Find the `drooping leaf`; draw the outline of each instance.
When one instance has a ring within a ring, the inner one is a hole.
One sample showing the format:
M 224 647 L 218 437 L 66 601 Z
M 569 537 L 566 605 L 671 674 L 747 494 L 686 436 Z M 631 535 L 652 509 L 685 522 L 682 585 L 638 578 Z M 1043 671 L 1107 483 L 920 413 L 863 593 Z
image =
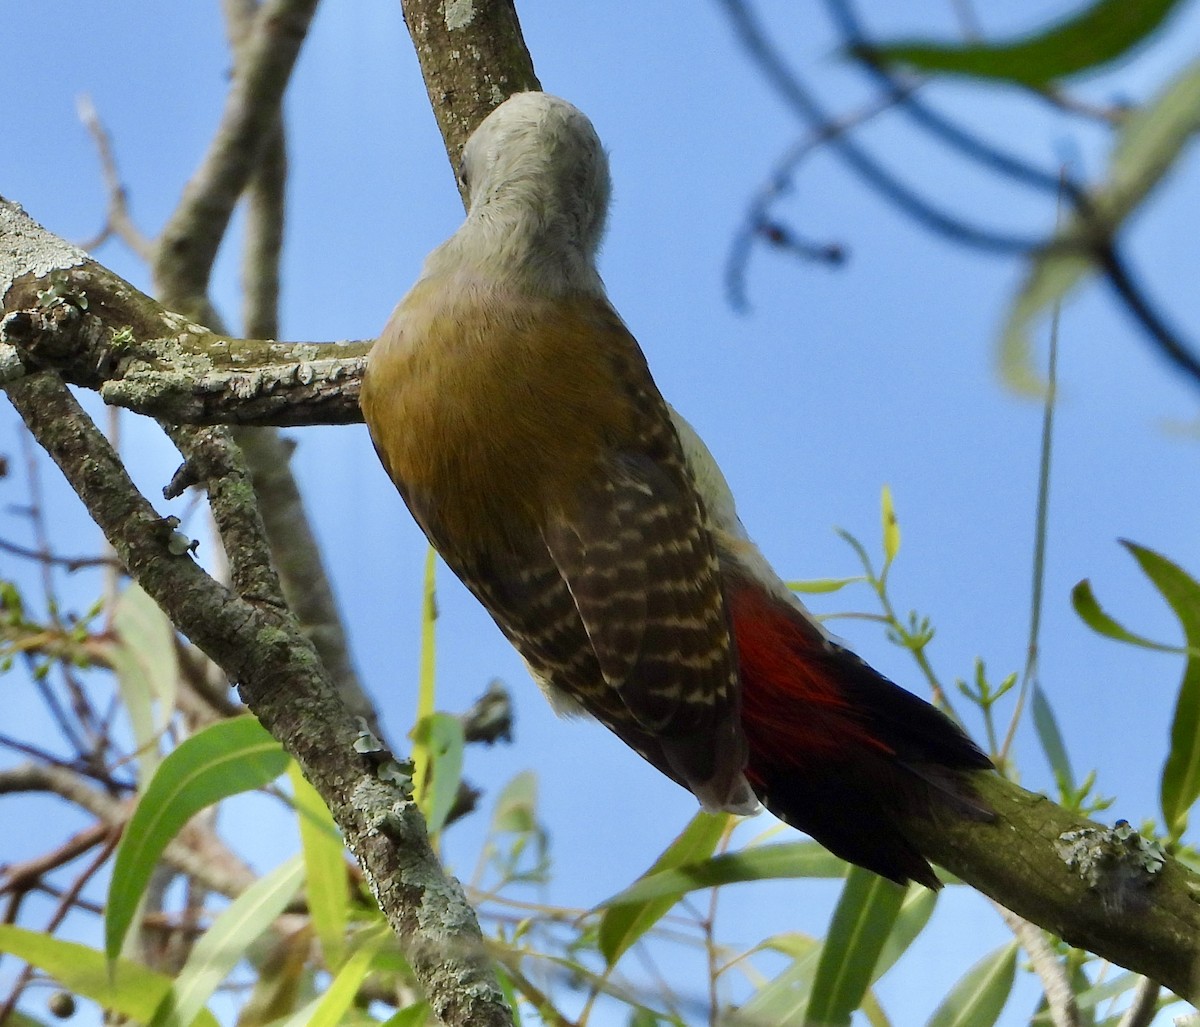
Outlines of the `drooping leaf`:
M 303 880 L 305 864 L 301 855 L 297 854 L 271 872 L 261 877 L 227 907 L 197 941 L 171 989 L 160 1003 L 151 1022 L 151 1027 L 188 1027 L 221 983 L 241 960 L 251 944 L 267 931 L 295 896 Z
M 990 1027 L 997 1022 L 1014 984 L 1016 963 L 1019 947 L 1016 942 L 1011 942 L 986 956 L 978 962 L 965 974 L 941 1003 L 929 1021 L 928 1027 Z
M 610 967 L 677 902 L 681 894 L 666 893 L 639 901 L 601 904 L 604 911 L 600 921 L 598 936 L 599 947 Z M 699 812 L 643 876 L 644 880 L 685 865 L 694 864 L 711 856 L 726 827 L 728 817 Z
M 193 815 L 210 805 L 232 795 L 262 787 L 284 772 L 289 757 L 253 716 L 243 716 L 211 725 L 182 743 L 160 765 L 128 823 L 117 850 L 108 895 L 105 924 L 106 952 L 111 959 L 116 957 L 156 863 L 165 847 Z
M 832 1027 L 849 1024 L 851 1016 L 859 1006 L 869 986 L 884 945 L 897 919 L 907 890 L 859 867 L 851 867 L 822 948 L 806 1012 L 806 1023 Z
M 413 735 L 425 753 L 428 764 L 422 807 L 425 814 L 429 835 L 436 835 L 443 827 L 457 797 L 462 773 L 465 739 L 462 721 L 449 714 L 435 712 L 420 723 Z
M 174 627 L 156 603 L 135 583 L 131 583 L 120 596 L 113 615 L 113 624 L 116 640 L 109 648 L 109 658 L 117 677 L 123 706 L 129 718 L 138 752 L 138 784 L 143 791 L 160 762 L 159 738 L 174 710 L 178 673 Z
M 1001 43 L 942 44 L 918 42 L 897 42 L 872 50 L 889 63 L 905 64 L 927 72 L 951 73 L 990 79 L 1001 79 L 1036 87 L 1079 73 L 1095 70 L 1127 54 L 1157 29 L 1176 6 L 1180 0 L 1099 0 L 1095 4 L 1043 31 Z
M 846 876 L 847 864 L 831 854 L 816 842 L 798 842 L 766 846 L 722 854 L 706 860 L 685 864 L 643 877 L 628 888 L 598 905 L 599 909 L 669 897 L 674 901 L 691 891 L 734 883 L 772 879 L 809 878 L 835 878 Z
M 171 988 L 172 980 L 133 961 L 121 959 L 110 962 L 103 953 L 83 945 L 59 939 L 51 935 L 27 930 L 14 925 L 2 924 L 0 928 L 0 952 L 7 953 L 34 965 L 56 980 L 67 990 L 142 1023 L 149 1022 L 158 1004 Z M 217 1020 L 206 1010 L 201 1010 L 195 1022 L 196 1027 L 218 1027 Z
M 1100 635 L 1132 645 L 1156 651 L 1185 655 L 1189 652 L 1188 648 L 1159 643 L 1130 631 L 1103 610 L 1094 594 L 1089 581 L 1083 580 L 1076 585 L 1071 593 L 1072 605 L 1078 615 L 1086 624 Z
M 293 800 L 298 816 L 305 870 L 307 904 L 313 928 L 321 945 L 327 967 L 333 972 L 341 965 L 344 955 L 350 900 L 343 841 L 324 802 L 293 760 L 287 771 L 293 788 Z
M 1072 792 L 1077 788 L 1067 749 L 1051 706 L 1040 684 L 1035 682 L 1032 689 L 1031 710 L 1036 732 L 1046 757 L 1061 791 Z
M 1180 838 L 1186 828 L 1189 810 L 1200 795 L 1200 658 L 1192 654 L 1186 661 L 1171 729 L 1171 746 L 1162 774 L 1160 793 L 1164 821 L 1172 838 Z M 1200 584 L 1170 560 L 1142 546 L 1127 541 L 1123 542 L 1180 620 L 1189 650 L 1200 650 Z
M 1043 393 L 1047 385 L 1033 369 L 1031 331 L 1035 323 L 1095 271 L 1089 242 L 1099 233 L 1113 235 L 1175 164 L 1183 147 L 1200 128 L 1200 59 L 1185 67 L 1162 91 L 1127 118 L 1119 129 L 1105 181 L 1089 195 L 1091 211 L 1086 222 L 1076 215 L 1066 221 L 1051 244 L 1033 257 L 1024 282 L 1010 309 L 1000 338 L 1000 362 L 1003 375 L 1013 389 L 1035 394 Z

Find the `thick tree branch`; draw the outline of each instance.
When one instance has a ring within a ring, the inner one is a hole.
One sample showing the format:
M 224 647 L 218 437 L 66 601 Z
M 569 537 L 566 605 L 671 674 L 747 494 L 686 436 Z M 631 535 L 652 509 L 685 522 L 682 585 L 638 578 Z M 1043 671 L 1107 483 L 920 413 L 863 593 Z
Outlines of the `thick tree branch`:
M 1136 834 L 1123 861 L 1113 855 L 1121 846 L 1119 828 L 1111 830 L 1065 810 L 1044 796 L 1033 794 L 993 773 L 975 775 L 975 788 L 998 814 L 995 823 L 976 823 L 961 818 L 915 819 L 906 822 L 908 833 L 929 858 L 1007 908 L 1070 943 L 1158 981 L 1188 1001 L 1200 1000 L 1200 876 L 1172 857 L 1141 849 Z
M 373 759 L 355 750 L 360 728 L 339 699 L 312 646 L 285 610 L 235 595 L 208 576 L 188 555 L 171 551 L 171 527 L 137 491 L 116 454 L 54 373 L 41 373 L 7 385 L 8 395 L 36 438 L 57 463 L 135 579 L 185 634 L 238 681 L 242 697 L 274 736 L 281 739 L 325 799 L 366 874 L 374 894 L 397 934 L 434 1010 L 446 1024 L 491 1027 L 511 1024 L 510 1012 L 492 976 L 475 917 L 456 881 L 446 877 L 429 845 L 422 817 L 410 796 L 379 780 Z

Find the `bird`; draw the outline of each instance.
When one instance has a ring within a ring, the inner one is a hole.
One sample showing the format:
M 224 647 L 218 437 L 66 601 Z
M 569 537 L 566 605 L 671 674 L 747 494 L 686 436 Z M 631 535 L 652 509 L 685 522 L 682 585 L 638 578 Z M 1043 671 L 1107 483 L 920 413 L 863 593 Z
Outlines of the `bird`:
M 750 815 L 763 807 L 844 859 L 896 882 L 940 887 L 935 871 L 905 830 L 906 818 L 949 815 L 988 820 L 992 812 L 971 787 L 971 773 L 991 768 L 990 760 L 948 716 L 879 673 L 826 632 L 772 568 L 744 530 L 726 479 L 698 433 L 662 398 L 639 344 L 610 303 L 596 265 L 612 191 L 606 152 L 589 118 L 565 99 L 534 90 L 511 95 L 470 134 L 457 171 L 469 208 L 461 228 L 428 255 L 417 281 L 398 304 L 370 351 L 359 400 L 377 454 L 417 523 L 448 566 L 490 613 L 558 713 L 594 717 L 663 774 L 692 792 L 705 811 Z

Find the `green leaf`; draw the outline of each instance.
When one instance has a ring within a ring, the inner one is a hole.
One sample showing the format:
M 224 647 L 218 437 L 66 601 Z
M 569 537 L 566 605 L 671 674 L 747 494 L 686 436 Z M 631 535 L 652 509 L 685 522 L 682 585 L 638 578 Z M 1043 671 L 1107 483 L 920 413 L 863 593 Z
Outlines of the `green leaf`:
M 1200 654 L 1185 647 L 1162 644 L 1136 634 L 1127 629 L 1103 610 L 1095 596 L 1088 580 L 1083 580 L 1074 587 L 1071 594 L 1072 604 L 1077 614 L 1089 627 L 1102 636 L 1150 650 L 1182 655 Z
M 904 898 L 894 925 L 887 936 L 871 977 L 872 984 L 880 979 L 908 949 L 927 924 L 936 906 L 939 892 L 922 887 L 909 889 Z
M 285 1022 L 286 1027 L 339 1027 L 345 1014 L 354 1000 L 381 947 L 391 936 L 390 930 L 385 923 L 366 932 L 360 945 L 337 973 L 322 996 Z
M 891 564 L 899 553 L 901 538 L 891 490 L 889 486 L 883 485 L 881 492 L 881 512 L 883 543 L 885 558 L 885 566 Z
M 815 939 L 803 939 L 798 937 L 793 940 L 794 949 L 792 962 L 772 980 L 758 990 L 739 1009 L 735 1023 L 756 1024 L 793 1024 L 800 1023 L 811 992 L 811 986 L 821 952 L 821 943 Z
M 791 591 L 806 594 L 822 594 L 835 592 L 848 585 L 863 582 L 867 580 L 863 575 L 849 577 L 799 580 L 787 581 L 787 586 Z
M 964 46 L 919 42 L 892 43 L 871 51 L 890 63 L 903 63 L 927 72 L 940 72 L 1011 81 L 1035 87 L 1045 86 L 1058 79 L 1096 69 L 1119 58 L 1156 31 L 1180 0 L 1100 0 L 1087 9 L 1038 33 L 999 44 L 973 43 Z
M 427 549 L 423 579 L 418 687 L 418 698 L 415 723 L 418 727 L 434 714 L 436 701 L 436 624 L 438 613 L 436 594 L 436 578 L 437 554 L 431 544 Z M 428 747 L 417 731 L 415 735 L 411 758 L 414 766 L 413 777 L 414 793 L 424 812 L 430 762 Z
M 1090 195 L 1092 212 L 1088 223 L 1075 214 L 1056 234 L 1053 244 L 1034 255 L 1024 282 L 1008 314 L 1000 342 L 1000 366 L 1005 379 L 1016 390 L 1036 394 L 1044 393 L 1046 384 L 1033 368 L 1031 326 L 1058 303 L 1096 269 L 1090 253 L 1096 233 L 1114 235 L 1128 216 L 1175 164 L 1183 147 L 1200 128 L 1200 59 L 1185 67 L 1159 94 L 1127 118 L 1119 130 L 1105 182 Z
M 599 948 L 610 967 L 676 903 L 683 893 L 668 893 L 640 901 L 602 904 L 605 909 L 600 921 L 598 933 Z M 699 812 L 643 876 L 642 880 L 710 857 L 728 824 L 728 816 Z
M 293 761 L 287 770 L 293 787 L 293 800 L 298 816 L 305 870 L 307 903 L 313 928 L 321 945 L 327 967 L 334 972 L 343 962 L 350 901 L 347 866 L 345 862 L 343 841 L 323 800 L 303 775 L 297 763 Z
M 1011 942 L 988 955 L 974 965 L 959 981 L 938 1007 L 929 1022 L 928 1027 L 990 1027 L 997 1021 L 1012 990 L 1019 947 L 1016 942 Z
M 431 1008 L 428 1002 L 421 1000 L 403 1009 L 399 1010 L 383 1023 L 383 1027 L 424 1027 L 429 1021 L 431 1014 Z
M 304 860 L 298 853 L 268 874 L 261 877 L 226 908 L 197 941 L 173 986 L 160 1004 L 151 1022 L 151 1027 L 188 1027 L 221 983 L 241 960 L 252 943 L 268 930 L 295 896 L 304 878 Z
M 1035 682 L 1032 689 L 1031 710 L 1036 732 L 1060 790 L 1065 793 L 1075 792 L 1076 782 L 1070 762 L 1068 752 L 1051 706 L 1040 684 Z
M 158 1004 L 171 988 L 171 979 L 132 961 L 120 959 L 111 962 L 100 952 L 89 947 L 11 925 L 0 925 L 0 952 L 11 954 L 37 967 L 56 980 L 67 990 L 142 1023 L 149 1022 Z M 218 1027 L 217 1020 L 206 1010 L 201 1010 L 195 1022 L 196 1027 Z
M 851 1015 L 860 1005 L 871 981 L 885 942 L 897 919 L 907 890 L 859 867 L 851 867 L 822 948 L 806 1013 L 806 1023 L 817 1025 L 849 1025 Z
M 180 744 L 160 765 L 125 828 L 116 855 L 108 895 L 105 926 L 106 952 L 110 959 L 117 956 L 153 869 L 164 848 L 195 813 L 231 795 L 262 787 L 283 773 L 289 759 L 280 746 L 251 715 L 213 724 Z
M 429 834 L 434 836 L 442 829 L 456 800 L 461 780 L 465 742 L 462 722 L 457 717 L 444 713 L 435 713 L 420 722 L 413 736 L 426 754 L 429 769 L 427 773 L 422 806 Z
M 494 809 L 491 826 L 492 833 L 528 833 L 537 829 L 536 809 L 537 805 L 537 776 L 529 771 L 523 771 L 508 782 L 497 798 Z
M 647 875 L 623 891 L 598 905 L 600 909 L 672 896 L 674 902 L 690 891 L 740 882 L 774 879 L 809 878 L 835 878 L 846 876 L 847 864 L 831 854 L 817 843 L 812 841 L 763 846 L 759 848 L 727 853 L 703 861 L 683 864 L 675 868 Z
M 1186 829 L 1189 809 L 1200 795 L 1200 658 L 1193 655 L 1187 659 L 1178 695 L 1171 731 L 1171 746 L 1162 774 L 1160 793 L 1164 820 L 1171 838 L 1178 839 Z M 1122 541 L 1179 618 L 1188 647 L 1193 650 L 1200 649 L 1200 584 L 1175 564 L 1153 551 L 1128 541 Z
M 159 739 L 174 710 L 178 673 L 174 627 L 156 603 L 135 583 L 131 583 L 120 596 L 113 615 L 113 628 L 118 640 L 111 646 L 108 655 L 117 677 L 123 705 L 129 717 L 138 753 L 138 788 L 143 791 L 160 762 Z

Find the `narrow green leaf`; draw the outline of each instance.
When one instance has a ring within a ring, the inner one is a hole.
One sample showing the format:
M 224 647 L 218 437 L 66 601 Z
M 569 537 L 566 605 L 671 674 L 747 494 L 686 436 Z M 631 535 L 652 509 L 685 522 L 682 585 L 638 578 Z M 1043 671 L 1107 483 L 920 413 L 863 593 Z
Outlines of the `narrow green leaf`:
M 901 541 L 900 531 L 894 505 L 892 494 L 889 486 L 883 485 L 881 492 L 881 511 L 883 546 L 885 557 L 885 565 L 890 565 L 898 555 Z
M 1174 166 L 1184 145 L 1200 128 L 1200 59 L 1185 67 L 1159 94 L 1128 117 L 1119 130 L 1105 182 L 1091 193 L 1092 224 L 1073 216 L 1055 235 L 1054 246 L 1041 250 L 1031 261 L 1025 280 L 1011 307 L 1000 340 L 1000 366 L 1005 379 L 1016 390 L 1034 394 L 1043 394 L 1047 385 L 1033 369 L 1031 327 L 1096 269 L 1086 251 L 1098 230 L 1114 235 L 1127 217 Z M 1126 4 L 1131 10 L 1140 4 Z
M 871 985 L 879 980 L 908 949 L 927 924 L 936 906 L 939 893 L 927 888 L 910 888 L 905 895 L 894 925 L 888 934 L 871 976 Z
M 106 952 L 111 959 L 119 953 L 124 938 L 157 860 L 165 847 L 191 817 L 204 808 L 231 795 L 262 787 L 285 771 L 289 757 L 252 715 L 215 723 L 185 741 L 162 762 L 126 826 L 116 854 L 108 895 L 105 926 Z
M 1178 695 L 1171 731 L 1171 747 L 1162 773 L 1160 795 L 1164 821 L 1172 839 L 1179 839 L 1186 829 L 1189 810 L 1200 795 L 1200 657 L 1192 655 L 1187 659 Z M 1128 541 L 1123 542 L 1180 620 L 1188 649 L 1200 650 L 1200 584 L 1170 560 L 1151 550 Z
M 159 1005 L 151 1022 L 151 1027 L 189 1027 L 216 989 L 242 959 L 250 945 L 269 929 L 295 896 L 304 878 L 304 860 L 298 853 L 271 872 L 261 877 L 226 908 L 198 940 L 173 986 Z
M 975 964 L 953 988 L 936 1010 L 927 1027 L 989 1027 L 996 1023 L 1012 990 L 1019 947 L 1016 942 L 1011 942 L 990 954 Z
M 344 843 L 323 800 L 303 775 L 298 765 L 293 761 L 287 770 L 293 789 L 293 800 L 298 816 L 305 870 L 307 903 L 314 931 L 320 942 L 326 965 L 332 971 L 336 971 L 343 961 L 350 902 L 347 866 L 344 855 Z
M 797 939 L 792 962 L 772 980 L 758 990 L 739 1008 L 735 1023 L 758 1024 L 799 1024 L 809 1000 L 812 982 L 821 952 L 821 944 L 817 939 Z
M 787 587 L 792 591 L 804 594 L 822 594 L 835 592 L 848 585 L 863 582 L 867 580 L 863 575 L 851 577 L 797 580 L 787 582 Z
M 0 952 L 8 953 L 37 967 L 60 983 L 66 990 L 142 1023 L 148 1022 L 153 1015 L 156 1007 L 171 987 L 171 979 L 132 961 L 120 959 L 110 963 L 102 953 L 89 947 L 11 925 L 0 925 Z M 199 1027 L 218 1027 L 216 1019 L 206 1010 L 202 1010 L 194 1022 Z
M 465 741 L 462 723 L 458 718 L 445 713 L 434 713 L 419 724 L 414 734 L 426 753 L 428 764 L 422 807 L 425 814 L 429 835 L 436 835 L 442 828 L 456 800 L 461 779 Z
M 609 966 L 615 964 L 622 954 L 658 922 L 683 894 L 667 892 L 641 901 L 602 904 L 603 911 L 598 930 L 598 945 Z M 711 856 L 725 829 L 728 819 L 726 815 L 714 815 L 701 812 L 696 814 L 682 832 L 658 858 L 641 880 L 645 880 L 685 865 L 690 865 Z
M 138 789 L 143 790 L 160 762 L 159 738 L 174 711 L 178 672 L 174 627 L 155 602 L 135 583 L 131 583 L 120 596 L 113 615 L 113 628 L 118 640 L 111 646 L 109 657 L 117 676 L 122 702 L 129 718 L 138 752 Z
M 852 1014 L 861 1004 L 888 936 L 894 926 L 907 890 L 859 867 L 851 867 L 822 948 L 806 1013 L 806 1023 L 821 1026 L 848 1025 Z
M 727 853 L 702 861 L 683 864 L 675 868 L 649 874 L 618 894 L 599 904 L 596 908 L 601 909 L 673 896 L 672 903 L 690 891 L 740 882 L 774 879 L 809 878 L 835 878 L 846 876 L 847 864 L 831 854 L 817 843 L 812 841 L 763 846 L 759 848 Z
M 436 622 L 438 615 L 436 592 L 436 577 L 437 555 L 431 544 L 427 549 L 422 588 L 421 639 L 418 686 L 418 698 L 415 722 L 418 727 L 434 714 L 436 699 Z M 428 780 L 430 757 L 426 742 L 419 737 L 415 737 L 411 756 L 414 767 L 413 778 L 414 793 L 419 803 L 424 803 Z M 422 812 L 427 811 L 422 804 Z
M 1093 592 L 1090 582 L 1085 579 L 1077 584 L 1072 591 L 1071 596 L 1072 604 L 1078 616 L 1093 630 L 1102 636 L 1150 650 L 1182 655 L 1187 655 L 1192 651 L 1187 648 L 1159 643 L 1130 631 L 1103 610 Z
M 288 1024 L 297 1027 L 338 1027 L 355 998 L 379 950 L 392 934 L 386 925 L 381 925 L 367 932 L 360 945 L 334 977 L 328 988 L 315 1005 L 306 1010 L 306 1018 L 300 1022 L 293 1018 Z
M 1036 732 L 1046 757 L 1061 791 L 1066 792 L 1073 792 L 1077 787 L 1066 746 L 1051 706 L 1041 686 L 1035 682 L 1032 690 L 1031 709 Z
M 491 829 L 492 833 L 527 833 L 535 830 L 537 826 L 536 812 L 537 804 L 537 776 L 528 770 L 518 774 L 508 782 L 497 798 L 492 817 Z
M 403 1009 L 399 1010 L 383 1023 L 382 1027 L 423 1027 L 428 1023 L 431 1016 L 431 1008 L 428 1002 L 421 1000 Z
M 1078 73 L 1094 70 L 1119 58 L 1150 36 L 1163 22 L 1180 0 L 1099 0 L 1089 8 L 1038 33 L 997 44 L 944 45 L 924 42 L 901 42 L 883 46 L 876 52 L 890 63 L 903 63 L 924 71 L 959 74 L 991 79 L 1001 79 L 1038 87 Z

